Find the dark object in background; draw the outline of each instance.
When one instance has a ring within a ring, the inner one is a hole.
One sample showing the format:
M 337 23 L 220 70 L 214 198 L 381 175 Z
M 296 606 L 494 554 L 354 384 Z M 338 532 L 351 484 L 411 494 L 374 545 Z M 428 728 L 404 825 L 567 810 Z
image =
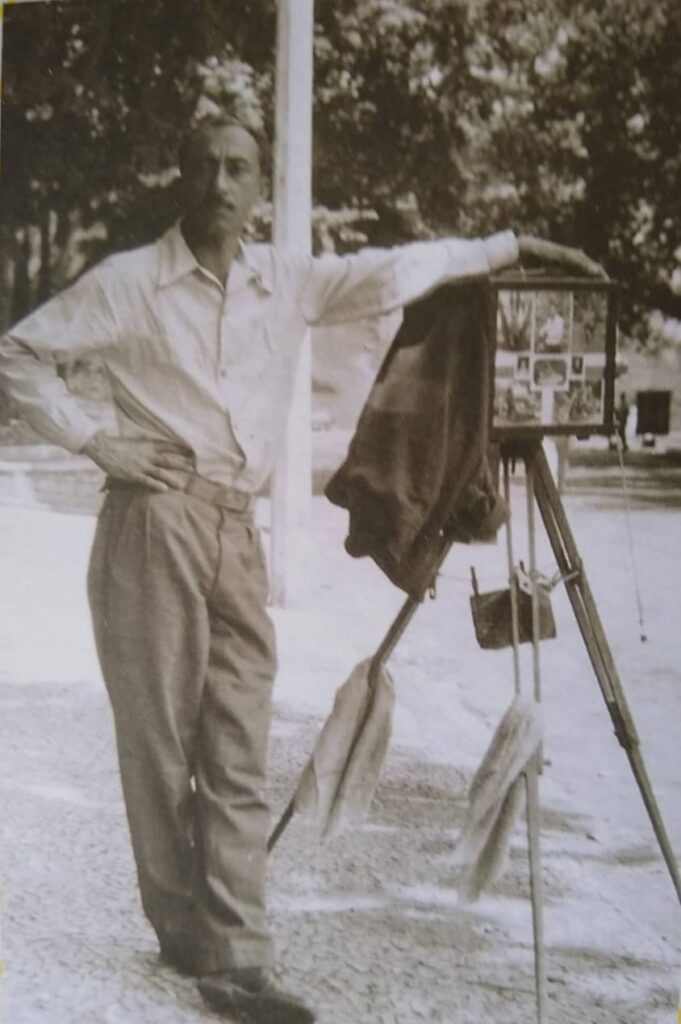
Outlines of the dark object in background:
M 668 435 L 670 428 L 671 390 L 647 390 L 637 392 L 636 400 L 637 410 L 637 422 L 636 431 L 637 435 Z

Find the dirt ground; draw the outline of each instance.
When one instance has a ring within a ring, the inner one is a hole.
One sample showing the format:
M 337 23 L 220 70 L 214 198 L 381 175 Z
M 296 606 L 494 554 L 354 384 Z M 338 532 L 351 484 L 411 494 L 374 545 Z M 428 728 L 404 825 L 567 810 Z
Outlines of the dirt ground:
M 468 612 L 470 564 L 486 590 L 505 585 L 504 550 L 502 544 L 455 548 L 442 573 L 436 601 L 426 601 L 391 664 L 398 694 L 393 741 L 370 817 L 361 827 L 327 844 L 320 843 L 311 827 L 294 820 L 271 858 L 271 912 L 286 982 L 318 1007 L 320 1024 L 478 1024 L 482 1020 L 521 1024 L 535 1020 L 531 920 L 524 822 L 515 831 L 508 868 L 500 882 L 473 907 L 458 906 L 452 853 L 464 815 L 468 783 L 512 694 L 510 653 L 478 650 Z M 159 964 L 152 935 L 139 908 L 113 749 L 111 721 L 88 630 L 83 579 L 93 520 L 34 508 L 0 508 L 0 618 L 3 806 L 3 1014 L 8 1024 L 186 1024 L 220 1019 L 205 1009 L 194 986 Z M 681 913 L 625 758 L 616 741 L 564 593 L 554 593 L 559 636 L 542 648 L 546 767 L 541 779 L 543 875 L 551 1024 L 666 1024 L 675 1018 L 681 975 Z M 678 735 L 681 713 L 681 518 L 672 492 L 659 504 L 638 493 L 632 519 L 648 640 L 641 644 L 624 515 L 618 495 L 595 485 L 565 501 L 637 724 L 651 779 L 675 848 L 681 852 L 681 763 Z M 358 659 L 371 654 L 403 599 L 369 562 L 353 562 L 342 551 L 345 517 L 322 499 L 314 499 L 308 606 L 276 612 L 281 664 L 271 750 L 271 799 L 275 814 L 283 808 L 338 686 Z M 522 487 L 513 488 L 520 557 L 523 514 Z M 542 540 L 539 565 L 552 573 L 553 562 Z

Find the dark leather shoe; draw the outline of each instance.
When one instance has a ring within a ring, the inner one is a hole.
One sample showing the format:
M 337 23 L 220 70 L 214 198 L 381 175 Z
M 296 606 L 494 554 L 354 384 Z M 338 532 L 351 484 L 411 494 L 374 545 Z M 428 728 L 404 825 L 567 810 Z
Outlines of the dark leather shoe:
M 201 977 L 198 983 L 199 992 L 210 1007 L 219 1011 L 240 1015 L 242 1020 L 257 1024 L 313 1024 L 316 1018 L 314 1013 L 302 1001 L 278 988 L 271 972 L 264 968 L 231 969 Z

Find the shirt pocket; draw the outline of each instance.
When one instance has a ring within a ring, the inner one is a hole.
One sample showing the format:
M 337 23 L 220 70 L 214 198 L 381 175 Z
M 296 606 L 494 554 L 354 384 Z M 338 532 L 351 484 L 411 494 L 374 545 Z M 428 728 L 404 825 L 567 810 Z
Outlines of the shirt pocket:
M 249 307 L 238 307 L 231 313 L 228 323 L 228 329 L 236 338 L 240 339 L 240 347 L 254 356 L 257 362 L 258 356 L 267 356 L 277 351 L 280 346 L 281 326 L 279 322 L 281 318 L 271 297 L 260 297 Z
M 232 380 L 243 382 L 258 379 L 267 374 L 278 351 L 276 337 L 262 317 L 249 317 L 231 318 L 227 321 L 222 343 L 221 365 L 227 370 L 228 375 Z

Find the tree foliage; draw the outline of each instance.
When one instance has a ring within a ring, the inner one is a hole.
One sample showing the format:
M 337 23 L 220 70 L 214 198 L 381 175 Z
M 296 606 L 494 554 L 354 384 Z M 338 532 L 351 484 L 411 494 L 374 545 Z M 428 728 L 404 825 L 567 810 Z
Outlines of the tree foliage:
M 452 231 L 469 234 L 510 226 L 585 248 L 626 284 L 625 324 L 633 332 L 650 333 L 650 311 L 659 310 L 656 323 L 681 316 L 681 7 L 676 0 L 660 0 L 652 7 L 643 0 L 316 0 L 314 191 L 320 244 L 345 247 L 364 237 L 376 245 Z M 275 0 L 152 0 L 123 2 L 66 2 L 6 7 L 2 127 L 2 280 L 13 292 L 13 316 L 61 285 L 80 265 L 64 258 L 76 236 L 87 259 L 152 238 L 175 214 L 174 179 L 178 138 L 191 105 L 225 73 L 257 98 L 272 126 Z M 257 229 L 267 231 L 266 209 Z
M 275 19 L 271 0 L 256 0 L 236 6 L 208 0 L 150 0 L 120 3 L 89 2 L 43 3 L 7 9 L 5 16 L 2 127 L 2 222 L 7 234 L 31 224 L 43 228 L 51 216 L 62 246 L 73 218 L 82 228 L 102 223 L 105 246 L 118 248 L 148 240 L 172 217 L 174 206 L 172 183 L 179 137 L 200 84 L 200 63 L 218 54 L 237 55 L 250 66 L 271 64 Z

